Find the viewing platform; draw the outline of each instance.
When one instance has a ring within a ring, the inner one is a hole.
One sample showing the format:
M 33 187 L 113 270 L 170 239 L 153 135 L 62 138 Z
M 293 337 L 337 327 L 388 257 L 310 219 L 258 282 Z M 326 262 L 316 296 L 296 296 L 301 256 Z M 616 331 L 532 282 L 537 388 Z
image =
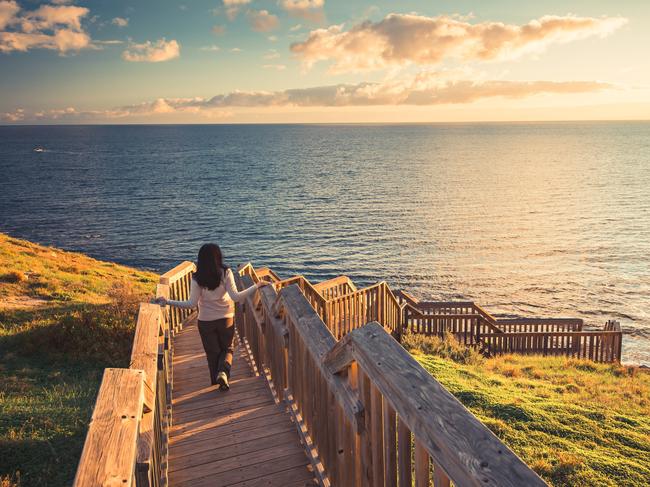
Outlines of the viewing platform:
M 272 282 L 236 307 L 237 346 L 233 364 L 230 391 L 221 391 L 210 385 L 205 357 L 196 326 L 196 312 L 144 303 L 140 305 L 129 369 L 105 369 L 74 484 L 78 487 L 101 486 L 383 486 L 545 486 L 543 481 L 415 360 L 398 342 L 406 332 L 440 336 L 451 333 L 462 343 L 489 355 L 516 353 L 569 356 L 604 362 L 620 361 L 622 335 L 618 323 L 609 321 L 603 331 L 583 331 L 582 320 L 560 319 L 497 320 L 474 302 L 421 302 L 403 291 L 393 292 L 384 281 L 360 290 L 345 276 L 314 284 L 300 275 L 283 280 L 271 270 L 246 264 L 235 273 L 240 289 L 263 279 Z M 187 299 L 194 265 L 187 261 L 162 275 L 155 294 L 172 299 Z

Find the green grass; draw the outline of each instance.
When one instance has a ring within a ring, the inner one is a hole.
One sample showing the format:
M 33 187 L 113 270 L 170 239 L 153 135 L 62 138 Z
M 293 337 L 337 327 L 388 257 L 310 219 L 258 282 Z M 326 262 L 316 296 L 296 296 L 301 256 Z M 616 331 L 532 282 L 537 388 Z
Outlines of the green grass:
M 462 348 L 450 339 L 444 340 L 407 337 L 404 343 L 418 361 L 474 414 L 550 484 L 560 486 L 650 486 L 650 374 L 638 368 L 594 363 L 557 357 L 509 356 L 487 359 L 471 354 L 458 353 Z
M 0 486 L 66 486 L 72 483 L 103 369 L 107 367 L 124 367 L 128 365 L 138 303 L 150 296 L 158 277 L 151 273 L 92 259 L 84 255 L 41 246 L 0 234 Z

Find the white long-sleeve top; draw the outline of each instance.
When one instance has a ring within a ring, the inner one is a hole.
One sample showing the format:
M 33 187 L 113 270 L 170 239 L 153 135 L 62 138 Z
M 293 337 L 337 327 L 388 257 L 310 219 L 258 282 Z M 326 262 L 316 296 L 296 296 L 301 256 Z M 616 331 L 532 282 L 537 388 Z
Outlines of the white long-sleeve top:
M 184 301 L 168 300 L 167 303 L 172 306 L 189 309 L 198 307 L 198 319 L 202 321 L 211 321 L 226 318 L 234 317 L 235 308 L 234 302 L 242 302 L 251 294 L 256 290 L 256 284 L 240 292 L 237 289 L 231 269 L 227 269 L 224 277 L 219 286 L 212 290 L 202 287 L 193 279 L 191 280 L 190 293 L 189 299 Z

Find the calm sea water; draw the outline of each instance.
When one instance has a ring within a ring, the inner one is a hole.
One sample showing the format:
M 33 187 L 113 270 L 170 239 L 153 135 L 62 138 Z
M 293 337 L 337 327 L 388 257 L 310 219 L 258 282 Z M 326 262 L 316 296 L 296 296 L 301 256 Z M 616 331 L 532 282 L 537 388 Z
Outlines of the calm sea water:
M 356 125 L 0 127 L 0 231 L 46 244 L 89 253 L 96 257 L 163 271 L 182 260 L 193 259 L 201 243 L 214 240 L 222 246 L 231 265 L 247 261 L 270 266 L 284 277 L 299 273 L 317 281 L 344 273 L 362 285 L 384 279 L 396 287 L 403 287 L 426 299 L 472 299 L 501 316 L 583 317 L 592 327 L 601 328 L 607 319 L 619 319 L 625 331 L 624 354 L 627 361 L 650 363 L 650 123 L 567 123 L 363 126 Z M 37 144 L 46 148 L 43 153 L 32 152 Z

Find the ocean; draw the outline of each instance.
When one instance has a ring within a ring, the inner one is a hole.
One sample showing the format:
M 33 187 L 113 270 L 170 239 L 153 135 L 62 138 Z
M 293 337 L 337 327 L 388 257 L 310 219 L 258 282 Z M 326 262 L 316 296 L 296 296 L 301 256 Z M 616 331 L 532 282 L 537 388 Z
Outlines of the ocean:
M 161 272 L 183 260 L 194 260 L 200 244 L 210 241 L 220 244 L 231 266 L 251 260 L 255 265 L 268 265 L 283 277 L 301 273 L 315 282 L 345 273 L 360 285 L 386 280 L 392 287 L 407 289 L 418 297 L 437 300 L 472 299 L 499 317 L 583 317 L 587 326 L 600 329 L 609 318 L 619 320 L 624 330 L 624 361 L 650 365 L 650 122 L 580 122 L 572 123 L 507 123 L 402 125 L 0 126 L 0 231 L 26 239 Z

